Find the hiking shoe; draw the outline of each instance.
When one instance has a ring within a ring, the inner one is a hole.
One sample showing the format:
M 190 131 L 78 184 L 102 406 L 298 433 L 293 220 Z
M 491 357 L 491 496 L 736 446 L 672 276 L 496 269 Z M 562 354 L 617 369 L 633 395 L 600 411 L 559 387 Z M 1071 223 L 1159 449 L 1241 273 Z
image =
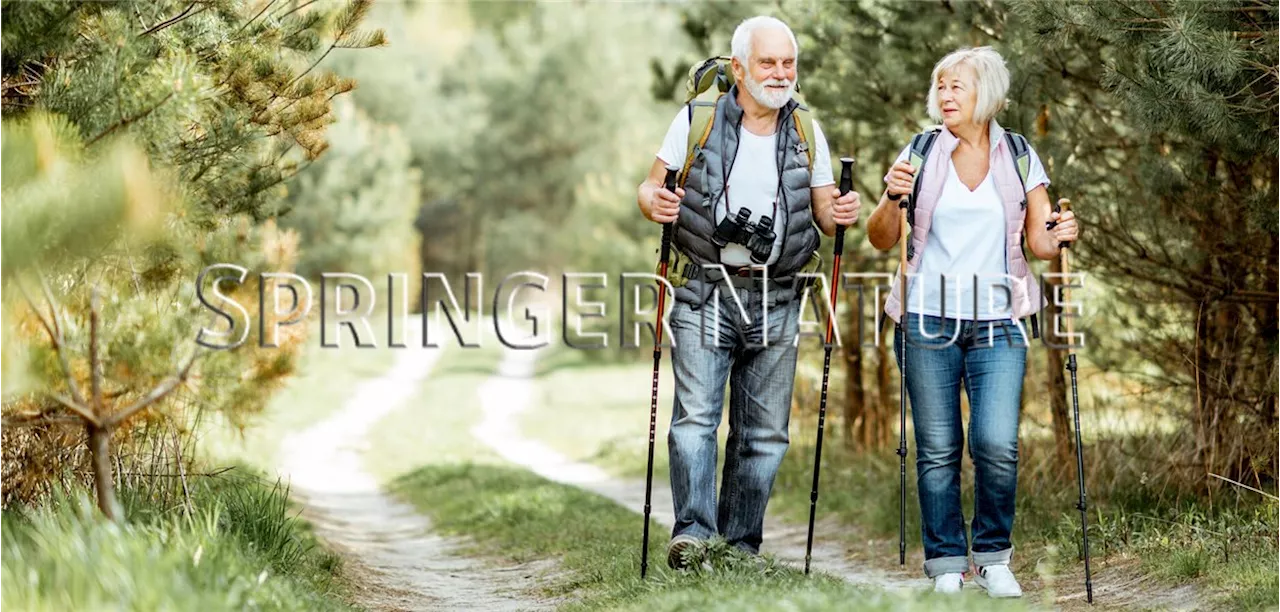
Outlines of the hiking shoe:
M 934 577 L 934 592 L 944 594 L 957 594 L 961 592 L 963 585 L 963 574 L 959 573 L 945 573 Z
M 986 590 L 989 596 L 995 598 L 1018 598 L 1023 594 L 1020 586 L 1007 564 L 999 564 L 980 567 L 974 579 L 978 586 Z
M 682 534 L 676 536 L 670 541 L 667 551 L 667 560 L 669 567 L 679 570 L 690 569 L 690 559 L 703 544 L 700 540 L 692 536 Z

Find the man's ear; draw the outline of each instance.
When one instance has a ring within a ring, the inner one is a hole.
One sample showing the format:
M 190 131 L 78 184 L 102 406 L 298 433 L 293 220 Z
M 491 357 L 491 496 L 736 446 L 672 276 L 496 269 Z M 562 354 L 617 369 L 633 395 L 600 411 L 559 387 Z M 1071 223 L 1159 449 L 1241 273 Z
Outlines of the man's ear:
M 742 83 L 745 76 L 746 66 L 742 65 L 738 58 L 736 56 L 731 58 L 731 70 L 733 73 L 735 83 Z

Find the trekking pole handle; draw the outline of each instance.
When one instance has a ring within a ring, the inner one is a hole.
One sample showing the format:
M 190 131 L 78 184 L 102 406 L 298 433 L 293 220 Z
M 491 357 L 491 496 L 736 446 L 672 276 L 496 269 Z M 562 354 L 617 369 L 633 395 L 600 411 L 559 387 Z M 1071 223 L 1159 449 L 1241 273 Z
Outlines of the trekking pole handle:
M 662 242 L 660 260 L 663 263 L 669 261 L 671 237 L 671 232 L 674 222 L 663 223 Z M 677 187 L 677 179 L 680 168 L 673 165 L 667 165 L 664 181 L 664 188 L 674 194 Z
M 855 163 L 855 159 L 851 157 L 840 157 L 841 171 L 839 186 L 839 194 L 842 196 L 852 191 L 853 168 Z M 835 238 L 835 253 L 841 253 L 843 249 L 845 226 L 837 226 Z
M 1063 197 L 1055 207 L 1059 210 L 1056 212 L 1065 212 L 1070 211 L 1071 201 Z M 1065 249 L 1069 247 L 1071 243 L 1063 241 L 1059 245 L 1059 249 Z
M 664 188 L 674 193 L 677 186 L 677 180 L 680 169 L 678 166 L 672 165 L 668 165 L 665 167 L 666 173 L 664 181 Z
M 1054 203 L 1053 212 L 1059 213 L 1069 211 L 1071 206 L 1069 199 L 1063 198 L 1058 202 Z M 1059 223 L 1056 221 L 1049 221 L 1045 223 L 1047 230 L 1053 229 Z M 1059 249 L 1066 249 L 1070 246 L 1070 242 L 1064 242 L 1059 242 Z

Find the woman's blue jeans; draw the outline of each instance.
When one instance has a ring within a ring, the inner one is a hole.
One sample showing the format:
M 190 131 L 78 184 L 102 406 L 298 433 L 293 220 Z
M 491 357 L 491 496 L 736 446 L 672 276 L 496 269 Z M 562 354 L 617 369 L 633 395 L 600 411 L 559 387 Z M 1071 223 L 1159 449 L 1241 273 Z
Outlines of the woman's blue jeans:
M 1011 534 L 1014 517 L 1017 479 L 1019 410 L 1028 340 L 1014 321 L 969 321 L 908 313 L 906 320 L 906 384 L 910 401 L 917 453 L 917 483 L 921 512 L 926 575 L 932 578 L 944 573 L 968 572 L 968 545 L 961 502 L 961 466 L 964 438 L 959 391 L 963 383 L 970 405 L 968 450 L 975 467 L 975 510 L 971 526 L 973 561 L 978 567 L 1009 562 L 1012 551 Z M 901 330 L 895 334 L 895 347 L 901 372 L 904 350 Z
M 782 304 L 758 289 L 738 289 L 746 317 L 725 289 L 697 309 L 684 302 L 676 302 L 668 318 L 673 336 L 672 361 L 675 384 L 674 405 L 668 440 L 675 523 L 672 534 L 706 539 L 719 533 L 728 543 L 753 554 L 760 550 L 765 511 L 777 470 L 789 446 L 788 424 L 797 353 L 796 340 L 800 299 Z M 716 496 L 717 430 L 722 418 L 726 382 L 730 385 L 729 424 L 722 483 L 718 501 Z M 762 314 L 762 301 L 769 301 L 767 325 Z

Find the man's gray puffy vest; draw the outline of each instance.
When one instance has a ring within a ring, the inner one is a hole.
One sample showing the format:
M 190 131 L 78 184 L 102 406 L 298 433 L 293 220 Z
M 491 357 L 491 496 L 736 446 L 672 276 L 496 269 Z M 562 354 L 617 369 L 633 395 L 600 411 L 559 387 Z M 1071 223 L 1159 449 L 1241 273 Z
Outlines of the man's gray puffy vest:
M 691 151 L 693 161 L 683 188 L 686 193 L 682 201 L 673 237 L 675 247 L 692 261 L 698 271 L 704 264 L 720 264 L 720 250 L 711 241 L 715 228 L 713 204 L 721 199 L 725 184 L 725 171 L 729 169 L 736 154 L 744 111 L 735 99 L 739 88 L 735 85 L 717 101 L 715 117 L 705 146 Z M 811 212 L 810 173 L 806 148 L 813 143 L 802 143 L 793 124 L 792 114 L 799 105 L 793 99 L 780 109 L 777 144 L 778 174 L 781 180 L 779 208 L 782 212 L 782 222 L 775 221 L 775 232 L 786 226 L 779 258 L 768 270 L 771 285 L 776 280 L 790 278 L 806 264 L 820 243 L 820 237 Z M 701 306 L 711 294 L 715 284 L 699 279 L 695 271 L 685 286 L 676 289 L 675 299 Z

